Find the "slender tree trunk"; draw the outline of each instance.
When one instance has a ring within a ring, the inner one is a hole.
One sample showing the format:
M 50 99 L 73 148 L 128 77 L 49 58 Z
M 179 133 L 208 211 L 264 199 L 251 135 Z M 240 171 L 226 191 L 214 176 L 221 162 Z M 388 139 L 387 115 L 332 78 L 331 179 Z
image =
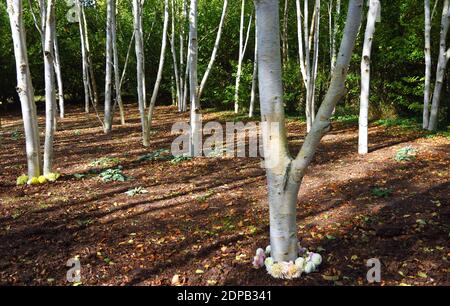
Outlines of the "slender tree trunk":
M 243 53 L 244 35 L 244 29 L 245 7 L 245 0 L 241 0 L 241 15 L 240 19 L 239 40 L 239 54 L 236 79 L 235 92 L 235 98 L 234 96 L 235 104 L 235 113 L 237 114 L 239 110 L 239 87 L 241 74 L 242 64 Z
M 84 24 L 84 20 L 82 17 L 82 12 L 83 8 L 80 0 L 77 0 L 76 3 L 78 13 L 79 21 L 79 27 L 80 39 L 82 58 L 82 71 L 84 90 L 85 108 L 85 112 L 88 113 L 90 112 L 90 99 L 89 80 L 88 61 L 87 57 L 86 44 L 84 30 L 85 29 Z
M 317 75 L 318 63 L 319 40 L 320 26 L 320 0 L 316 0 L 314 10 L 313 18 L 312 23 L 312 27 L 313 31 L 311 32 L 310 39 L 313 39 L 313 52 L 312 64 L 309 65 L 311 70 L 309 74 L 309 79 L 307 93 L 307 105 L 306 109 L 307 121 L 307 133 L 311 130 L 315 117 L 315 92 Z M 310 44 L 310 42 L 307 43 Z
M 424 97 L 423 122 L 423 128 L 428 129 L 429 113 L 430 91 L 431 83 L 432 66 L 431 51 L 431 17 L 430 4 L 430 0 L 424 0 L 425 22 L 425 50 L 424 48 L 425 56 L 425 74 Z
M 141 120 L 143 143 L 145 147 L 149 146 L 149 137 L 148 124 L 145 112 L 146 106 L 145 82 L 144 55 L 143 43 L 142 20 L 142 2 L 139 0 L 133 0 L 134 32 L 135 30 L 135 48 L 137 64 L 137 88 L 139 111 Z
M 105 81 L 105 90 L 104 113 L 104 134 L 110 134 L 112 127 L 112 102 L 111 104 L 112 96 L 112 92 L 113 86 L 112 82 L 113 68 L 113 61 L 112 38 L 112 17 L 115 13 L 115 0 L 107 0 L 106 5 L 107 5 L 106 40 L 106 58 Z
M 430 117 L 429 121 L 428 130 L 433 131 L 437 130 L 438 124 L 438 119 L 439 107 L 442 89 L 447 65 L 450 55 L 450 49 L 446 50 L 446 41 L 450 23 L 450 0 L 444 0 L 442 16 L 441 24 L 440 43 L 438 63 L 437 67 L 436 78 L 431 109 Z
M 178 64 L 177 53 L 175 43 L 175 21 L 176 17 L 175 10 L 174 6 L 175 6 L 174 0 L 171 0 L 171 33 L 170 40 L 171 50 L 173 62 L 173 66 L 176 91 L 175 98 L 175 104 L 179 107 L 180 107 L 181 95 L 180 80 L 179 75 Z
M 190 101 L 191 105 L 190 110 L 190 123 L 191 127 L 190 148 L 190 152 L 191 156 L 201 156 L 202 154 L 201 131 L 202 129 L 200 104 L 198 98 L 198 88 L 197 73 L 198 51 L 197 24 L 197 18 L 198 14 L 197 7 L 197 0 L 191 0 L 190 4 L 189 23 L 190 21 L 189 40 L 189 81 Z
M 91 99 L 93 102 L 94 107 L 97 114 L 97 108 L 99 99 L 96 80 L 95 77 L 92 61 L 90 49 L 89 36 L 88 31 L 85 11 L 83 6 L 81 6 L 81 14 L 80 18 L 83 19 L 83 25 L 84 29 L 83 31 L 86 50 L 87 66 L 89 77 L 89 88 Z
M 45 131 L 44 156 L 43 174 L 46 175 L 52 173 L 53 161 L 53 144 L 55 127 L 54 129 L 56 109 L 55 79 L 54 64 L 54 31 L 53 31 L 55 20 L 55 0 L 47 0 L 45 32 L 44 64 L 45 76 L 46 126 Z
M 167 44 L 168 26 L 169 22 L 169 5 L 168 0 L 164 0 L 164 21 L 162 39 L 161 50 L 159 64 L 156 81 L 154 87 L 153 93 L 152 95 L 148 112 L 148 128 L 150 129 L 151 127 L 156 99 L 159 91 L 160 85 L 162 78 L 166 52 Z
M 364 155 L 368 153 L 368 118 L 369 108 L 370 86 L 371 56 L 373 38 L 378 14 L 380 9 L 380 4 L 379 0 L 370 0 L 365 34 L 361 64 L 361 87 L 360 104 L 358 150 L 358 154 Z
M 263 0 L 256 0 L 259 54 L 258 54 L 261 113 L 263 120 L 263 143 L 269 195 L 271 255 L 275 262 L 293 261 L 298 257 L 297 240 L 296 209 L 299 187 L 307 168 L 311 161 L 323 135 L 329 130 L 331 114 L 336 103 L 344 95 L 344 85 L 361 18 L 362 0 L 350 0 L 349 9 L 344 37 L 341 45 L 339 58 L 337 62 L 336 71 L 333 75 L 328 93 L 318 112 L 318 117 L 306 138 L 303 146 L 295 160 L 291 158 L 287 146 L 287 138 L 285 126 L 281 70 L 281 62 L 279 28 L 279 1 Z
M 289 13 L 288 9 L 289 5 L 289 0 L 284 0 L 284 9 L 283 18 L 282 37 L 281 35 L 282 43 L 282 52 L 283 66 L 284 64 L 285 66 L 289 59 L 289 55 L 288 48 L 289 50 L 288 37 L 289 39 L 288 32 L 288 19 Z
M 179 36 L 180 44 L 180 82 L 179 80 L 180 86 L 180 94 L 181 102 L 179 108 L 179 112 L 186 112 L 187 88 L 187 83 L 185 75 L 187 75 L 187 65 L 185 70 L 186 70 L 185 74 L 183 74 L 185 62 L 184 64 L 185 54 L 184 55 L 185 34 L 185 28 L 187 16 L 186 0 L 183 0 L 181 10 L 182 8 L 182 16 L 180 22 L 180 38 Z
M 331 74 L 334 70 L 337 58 L 336 41 L 337 34 L 339 27 L 339 18 L 341 11 L 341 0 L 337 0 L 336 3 L 336 11 L 334 17 L 333 25 L 332 30 L 331 51 Z
M 258 68 L 258 32 L 256 24 L 257 24 L 257 16 L 255 16 L 255 42 L 254 59 L 254 63 L 252 79 L 251 95 L 249 111 L 249 118 L 252 118 L 254 113 L 254 107 L 256 96 L 256 92 Z
M 228 0 L 224 0 L 222 13 L 216 38 L 214 46 L 210 60 L 208 65 L 201 82 L 199 91 L 198 95 L 199 100 L 201 98 L 204 88 L 215 61 L 220 42 L 223 30 L 223 27 L 225 19 L 227 12 Z
M 37 177 L 40 175 L 40 149 L 39 132 L 36 109 L 34 98 L 34 91 L 30 74 L 26 41 L 26 35 L 23 20 L 23 4 L 22 0 L 7 0 L 7 9 L 9 17 L 13 43 L 16 66 L 17 80 L 17 92 L 20 98 L 22 113 L 25 137 L 28 178 Z
M 121 76 L 119 58 L 117 44 L 117 17 L 116 19 L 117 11 L 117 0 L 113 0 L 114 8 L 112 16 L 111 25 L 111 30 L 112 46 L 114 62 L 114 84 L 115 89 L 116 101 L 119 107 L 119 112 L 122 126 L 126 123 L 125 115 L 125 111 L 122 99 L 121 84 Z M 113 116 L 114 114 L 114 108 L 113 110 Z M 124 70 L 126 69 L 124 66 Z
M 65 110 L 64 91 L 62 78 L 61 67 L 61 63 L 59 51 L 59 47 L 56 29 L 56 21 L 53 26 L 54 48 L 54 66 L 56 77 L 56 78 L 58 89 L 59 114 L 60 118 L 64 118 L 65 116 Z
M 297 26 L 297 36 L 299 48 L 298 47 L 299 53 L 299 58 L 300 70 L 301 74 L 305 87 L 307 86 L 307 77 L 305 59 L 303 41 L 303 37 L 302 33 L 303 29 L 302 20 L 302 14 L 300 0 L 296 0 L 296 4 Z

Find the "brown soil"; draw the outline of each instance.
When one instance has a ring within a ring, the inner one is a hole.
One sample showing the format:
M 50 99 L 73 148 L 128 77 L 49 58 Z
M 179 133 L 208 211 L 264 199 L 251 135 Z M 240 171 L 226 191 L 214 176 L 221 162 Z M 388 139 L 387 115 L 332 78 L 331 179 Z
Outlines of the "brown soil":
M 150 285 L 171 284 L 172 277 L 178 273 L 181 284 L 194 285 L 366 285 L 367 258 L 379 258 L 382 264 L 382 284 L 450 285 L 450 185 L 450 139 L 440 136 L 428 138 L 418 131 L 375 126 L 370 129 L 371 153 L 364 157 L 357 155 L 357 129 L 354 125 L 334 124 L 332 132 L 325 137 L 301 187 L 298 203 L 298 233 L 303 246 L 323 254 L 324 262 L 318 271 L 294 281 L 274 280 L 265 271 L 252 269 L 251 261 L 255 250 L 268 244 L 268 216 L 265 175 L 258 158 L 198 158 L 174 164 L 169 161 L 137 161 L 140 156 L 161 148 L 169 148 L 174 136 L 170 134 L 171 124 L 178 120 L 188 120 L 188 115 L 179 115 L 173 107 L 160 107 L 157 111 L 151 148 L 142 148 L 140 141 L 140 127 L 136 108 L 128 111 L 128 124 L 123 126 L 115 125 L 112 135 L 104 135 L 94 115 L 87 116 L 78 109 L 70 109 L 67 118 L 59 122 L 55 145 L 55 166 L 62 176 L 56 183 L 37 186 L 16 187 L 16 177 L 26 172 L 23 135 L 20 116 L 12 115 L 2 118 L 0 161 L 0 284 L 66 285 L 67 260 L 78 255 L 82 264 L 82 285 Z M 130 181 L 105 183 L 98 178 L 98 173 L 115 165 L 92 166 L 91 162 L 102 157 L 117 157 Z M 301 145 L 305 128 L 303 123 L 288 121 L 288 131 L 293 151 Z M 397 150 L 409 145 L 418 150 L 416 160 L 398 163 L 393 158 Z M 131 197 L 123 193 L 139 185 L 149 192 Z M 374 188 L 389 188 L 385 197 L 374 194 Z M 218 114 L 208 113 L 203 120 L 218 119 Z M 77 179 L 73 174 L 85 174 Z

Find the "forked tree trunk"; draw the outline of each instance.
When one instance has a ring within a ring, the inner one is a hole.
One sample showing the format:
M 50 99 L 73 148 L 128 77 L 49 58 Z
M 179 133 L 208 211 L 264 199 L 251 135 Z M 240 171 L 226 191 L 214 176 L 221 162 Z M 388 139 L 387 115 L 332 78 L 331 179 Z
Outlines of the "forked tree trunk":
M 201 82 L 200 87 L 198 94 L 198 98 L 200 99 L 204 90 L 207 81 L 210 73 L 214 64 L 219 46 L 223 30 L 225 19 L 227 12 L 228 0 L 224 0 L 223 6 L 222 13 L 217 34 L 215 42 L 210 60 L 208 65 Z
M 168 27 L 169 21 L 169 5 L 168 0 L 164 0 L 164 21 L 162 38 L 161 49 L 159 64 L 156 81 L 154 87 L 149 107 L 147 120 L 148 122 L 148 129 L 152 128 L 151 127 L 153 117 L 154 109 L 160 86 L 162 78 L 166 52 L 167 44 Z
M 34 98 L 34 91 L 30 74 L 26 41 L 26 35 L 23 20 L 23 4 L 22 0 L 7 0 L 7 9 L 9 17 L 13 43 L 16 67 L 17 79 L 17 92 L 20 98 L 24 128 L 27 164 L 27 172 L 29 177 L 38 177 L 40 174 L 40 147 L 38 123 Z
M 44 153 L 43 174 L 46 175 L 52 173 L 53 161 L 53 144 L 55 127 L 54 129 L 56 109 L 55 81 L 54 62 L 54 31 L 53 31 L 55 20 L 55 0 L 47 0 L 45 32 L 44 59 L 45 83 L 45 94 L 46 116 L 45 141 L 44 146 Z
M 331 114 L 337 101 L 344 95 L 344 85 L 361 18 L 362 0 L 350 0 L 346 25 L 335 72 L 332 77 L 329 90 L 318 112 L 318 116 L 313 125 L 311 131 L 306 137 L 305 142 L 296 159 L 292 159 L 288 150 L 284 115 L 283 96 L 281 72 L 281 62 L 279 28 L 279 1 L 265 0 L 255 0 L 257 14 L 258 40 L 259 50 L 258 54 L 259 74 L 259 84 L 261 111 L 263 123 L 263 142 L 269 194 L 271 255 L 275 262 L 294 261 L 297 257 L 297 237 L 296 214 L 297 197 L 301 181 L 313 157 L 323 135 L 329 130 Z
M 361 87 L 360 104 L 358 150 L 358 154 L 364 155 L 368 153 L 368 119 L 369 107 L 370 85 L 371 58 L 372 44 L 378 15 L 380 11 L 380 4 L 379 0 L 370 0 L 369 4 L 369 8 L 366 28 L 364 40 L 361 64 Z
M 190 137 L 190 156 L 201 156 L 202 152 L 201 136 L 201 112 L 198 97 L 198 88 L 197 73 L 198 51 L 197 24 L 197 18 L 198 14 L 197 7 L 197 0 L 191 0 L 190 6 L 189 21 L 190 26 L 189 35 L 189 75 L 190 107 L 190 118 L 191 132 Z
M 435 84 L 432 103 L 429 122 L 428 126 L 428 130 L 433 131 L 437 130 L 438 124 L 438 119 L 439 107 L 441 95 L 447 64 L 449 60 L 450 56 L 450 49 L 446 50 L 446 41 L 450 23 L 450 0 L 444 0 L 441 24 L 440 43 L 438 63 L 437 67 Z
M 144 57 L 143 41 L 142 22 L 142 4 L 140 0 L 133 0 L 134 32 L 135 30 L 135 45 L 137 72 L 137 90 L 139 110 L 141 122 L 143 143 L 145 147 L 149 146 L 149 134 L 146 115 L 145 111 L 146 107 L 145 80 Z

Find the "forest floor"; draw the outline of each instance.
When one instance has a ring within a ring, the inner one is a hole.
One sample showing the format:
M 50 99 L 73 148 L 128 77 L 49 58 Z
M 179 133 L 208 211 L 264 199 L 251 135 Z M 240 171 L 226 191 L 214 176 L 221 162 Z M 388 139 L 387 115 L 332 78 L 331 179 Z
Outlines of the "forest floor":
M 179 276 L 179 284 L 188 285 L 366 285 L 366 260 L 377 257 L 381 262 L 382 285 L 450 285 L 450 138 L 440 135 L 431 136 L 417 129 L 394 126 L 373 125 L 370 129 L 370 153 L 364 157 L 357 155 L 357 124 L 334 122 L 332 132 L 325 137 L 301 187 L 298 203 L 298 234 L 303 246 L 323 254 L 324 261 L 319 270 L 294 281 L 275 280 L 264 271 L 252 268 L 251 261 L 256 249 L 268 245 L 268 215 L 265 173 L 258 158 L 200 158 L 172 161 L 162 159 L 142 160 L 142 156 L 160 149 L 169 149 L 174 136 L 170 132 L 174 121 L 188 120 L 188 114 L 179 115 L 173 107 L 157 107 L 151 148 L 141 147 L 139 118 L 136 108 L 128 106 L 128 122 L 125 126 L 115 125 L 111 135 L 104 135 L 95 116 L 87 116 L 77 108 L 69 108 L 67 118 L 60 121 L 55 140 L 55 166 L 62 175 L 58 182 L 34 186 L 15 186 L 16 178 L 26 172 L 22 123 L 19 113 L 2 116 L 0 159 L 0 284 L 55 285 L 71 285 L 66 281 L 67 261 L 77 255 L 81 264 L 81 285 L 170 285 L 175 274 Z M 298 150 L 305 133 L 305 124 L 289 119 L 288 130 L 292 151 Z M 105 183 L 99 177 L 99 172 L 122 165 L 126 181 Z M 409 146 L 416 150 L 416 157 L 409 161 L 398 162 L 394 158 L 398 150 Z M 232 114 L 207 112 L 203 121 L 232 119 Z M 130 196 L 124 192 L 139 186 L 149 192 Z M 40 111 L 41 127 L 44 119 Z

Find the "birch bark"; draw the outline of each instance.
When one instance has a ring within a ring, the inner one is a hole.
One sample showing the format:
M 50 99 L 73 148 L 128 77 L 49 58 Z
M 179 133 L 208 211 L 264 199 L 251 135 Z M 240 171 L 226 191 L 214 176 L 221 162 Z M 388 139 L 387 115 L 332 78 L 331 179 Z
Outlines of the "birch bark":
M 429 123 L 428 130 L 433 131 L 437 130 L 438 124 L 438 117 L 439 107 L 441 95 L 447 64 L 449 60 L 450 56 L 450 49 L 446 50 L 446 41 L 450 23 L 450 0 L 444 0 L 443 7 L 441 23 L 440 44 L 439 51 L 438 66 L 437 64 L 436 78 L 432 102 Z
M 28 177 L 38 177 L 40 174 L 40 147 L 39 132 L 36 109 L 34 98 L 34 91 L 30 74 L 27 51 L 26 36 L 23 20 L 23 4 L 22 0 L 7 0 L 7 9 L 9 17 L 12 36 L 15 59 L 17 78 L 17 91 L 21 104 L 22 115 L 24 128 L 26 152 Z
M 271 255 L 275 262 L 288 261 L 294 261 L 297 256 L 297 241 L 296 210 L 298 191 L 303 177 L 324 134 L 329 130 L 331 114 L 337 101 L 344 95 L 344 86 L 350 61 L 361 19 L 362 0 L 350 0 L 344 36 L 341 44 L 339 58 L 326 96 L 318 111 L 318 115 L 299 153 L 295 159 L 291 157 L 288 150 L 285 124 L 281 70 L 281 62 L 279 28 L 279 1 L 263 0 L 255 0 L 257 14 L 258 40 L 259 50 L 258 54 L 260 103 L 263 126 L 263 141 L 269 196 Z
M 225 21 L 226 13 L 227 15 L 228 0 L 224 0 L 223 6 L 222 13 L 217 34 L 215 42 L 210 60 L 201 82 L 198 97 L 200 99 L 202 95 L 204 89 L 208 78 L 214 64 L 217 54 L 223 30 L 223 26 Z
M 373 38 L 375 31 L 375 27 L 380 8 L 380 0 L 370 0 L 365 34 L 361 64 L 361 84 L 360 107 L 359 121 L 358 154 L 364 155 L 368 153 L 368 120 L 369 106 L 370 87 L 371 55 Z

